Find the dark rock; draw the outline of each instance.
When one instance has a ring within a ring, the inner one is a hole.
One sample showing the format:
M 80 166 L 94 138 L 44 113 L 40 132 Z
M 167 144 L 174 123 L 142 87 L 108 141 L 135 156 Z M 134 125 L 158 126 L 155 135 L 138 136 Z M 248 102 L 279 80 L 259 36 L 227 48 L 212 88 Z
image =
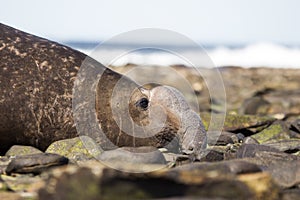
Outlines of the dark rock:
M 290 136 L 291 138 L 300 139 L 300 134 L 299 133 L 292 130 L 290 130 Z
M 299 119 L 295 120 L 295 121 L 291 123 L 291 128 L 289 129 L 296 131 L 298 133 L 300 133 L 300 119 Z
M 223 131 L 221 133 L 216 131 L 210 131 L 208 132 L 207 133 L 207 144 L 210 145 L 226 145 L 230 143 L 233 144 L 234 142 L 232 138 L 233 135 L 235 135 L 234 133 Z
M 220 161 L 224 160 L 224 153 L 219 151 L 217 151 L 213 149 L 206 149 L 203 153 L 204 156 L 200 158 L 199 157 L 199 161 L 204 162 L 213 162 Z
M 238 158 L 255 157 L 257 152 L 263 151 L 268 152 L 280 152 L 276 149 L 268 146 L 263 145 L 253 144 L 244 144 L 237 150 L 236 155 L 237 159 Z
M 234 135 L 233 134 L 232 138 L 234 142 L 234 143 L 238 143 L 243 141 L 245 137 L 245 135 L 241 133 L 238 133 Z
M 8 174 L 15 173 L 29 173 L 38 174 L 45 170 L 50 168 L 50 167 L 68 164 L 68 159 L 62 156 L 56 154 L 42 153 L 40 154 L 35 154 L 22 156 L 18 156 L 11 161 L 8 165 L 6 169 L 6 173 Z

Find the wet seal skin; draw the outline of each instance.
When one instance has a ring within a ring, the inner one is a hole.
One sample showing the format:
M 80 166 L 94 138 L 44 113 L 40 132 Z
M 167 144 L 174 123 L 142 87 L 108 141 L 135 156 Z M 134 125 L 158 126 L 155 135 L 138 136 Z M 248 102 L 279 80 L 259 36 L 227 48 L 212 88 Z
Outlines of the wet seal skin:
M 181 93 L 174 88 L 158 85 L 150 89 L 143 88 L 128 78 L 107 68 L 95 60 L 80 52 L 54 42 L 26 33 L 0 23 L 0 143 L 0 154 L 5 153 L 9 147 L 15 144 L 30 145 L 44 150 L 54 141 L 78 136 L 72 109 L 73 93 L 74 84 L 78 86 L 83 79 L 77 77 L 79 71 L 82 64 L 90 66 L 94 69 L 98 69 L 101 73 L 95 88 L 95 99 L 92 105 L 95 109 L 98 125 L 109 140 L 116 147 L 105 146 L 106 141 L 100 138 L 94 139 L 100 144 L 109 149 L 126 146 L 132 147 L 145 146 L 164 147 L 178 142 L 180 150 L 187 153 L 197 153 L 206 146 L 206 134 L 199 116 L 191 110 Z M 116 106 L 111 99 L 117 99 Z

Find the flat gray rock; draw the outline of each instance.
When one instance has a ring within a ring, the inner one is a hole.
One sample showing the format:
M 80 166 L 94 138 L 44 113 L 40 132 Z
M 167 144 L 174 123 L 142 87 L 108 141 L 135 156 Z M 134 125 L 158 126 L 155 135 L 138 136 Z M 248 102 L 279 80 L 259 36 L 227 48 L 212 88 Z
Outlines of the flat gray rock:
M 291 139 L 289 140 L 282 140 L 274 142 L 266 143 L 263 145 L 271 147 L 280 151 L 299 151 L 300 149 L 300 139 Z
M 166 164 L 166 161 L 163 155 L 157 148 L 151 147 L 139 147 L 135 148 L 127 147 L 123 147 L 113 150 L 105 151 L 98 157 L 101 162 L 107 163 L 111 163 L 118 162 L 126 164 L 126 163 L 135 164 L 140 164 L 138 163 L 145 164 Z
M 45 170 L 50 168 L 50 167 L 63 165 L 68 164 L 68 159 L 62 156 L 55 154 L 43 153 L 39 153 L 41 154 L 35 154 L 23 156 L 18 156 L 13 159 L 12 160 L 8 165 L 6 169 L 6 173 L 8 174 L 15 173 L 29 173 L 38 174 Z
M 32 154 L 43 153 L 43 152 L 36 148 L 31 146 L 19 145 L 13 145 L 6 153 L 5 155 L 8 156 L 17 156 L 28 155 Z

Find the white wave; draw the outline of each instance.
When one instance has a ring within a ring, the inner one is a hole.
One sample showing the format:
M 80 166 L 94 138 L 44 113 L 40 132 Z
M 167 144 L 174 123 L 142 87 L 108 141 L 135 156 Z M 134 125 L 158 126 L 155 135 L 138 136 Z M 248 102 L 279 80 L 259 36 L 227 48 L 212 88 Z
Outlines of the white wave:
M 211 58 L 217 66 L 231 66 L 256 67 L 273 67 L 300 68 L 300 48 L 290 48 L 270 43 L 258 43 L 254 44 L 244 47 L 246 48 L 235 49 L 231 49 L 223 47 L 218 48 L 210 51 L 208 53 Z
M 207 50 L 207 54 L 215 65 L 216 66 L 230 66 L 253 67 L 264 67 L 287 68 L 300 68 L 300 48 L 292 48 L 270 43 L 256 43 L 240 48 L 234 48 L 234 49 L 222 46 L 209 50 Z M 165 66 L 179 64 L 199 66 L 203 66 L 203 57 L 199 56 L 199 52 L 191 50 L 182 50 L 182 55 L 191 62 L 188 62 L 179 56 L 169 53 L 164 52 L 142 53 L 140 51 L 124 54 L 126 50 L 118 48 L 113 48 L 109 49 L 102 49 L 91 52 L 91 50 L 81 50 L 106 65 L 112 64 L 118 66 L 124 65 L 130 63 L 140 65 L 160 65 Z

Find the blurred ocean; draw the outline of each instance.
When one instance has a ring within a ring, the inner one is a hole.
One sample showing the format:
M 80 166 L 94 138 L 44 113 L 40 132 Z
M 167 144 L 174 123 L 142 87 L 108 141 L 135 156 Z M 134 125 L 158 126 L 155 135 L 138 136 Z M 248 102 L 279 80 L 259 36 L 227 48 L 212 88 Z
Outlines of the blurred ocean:
M 256 43 L 248 45 L 206 45 L 202 46 L 207 54 L 213 62 L 215 66 L 219 67 L 224 66 L 259 67 L 288 68 L 300 68 L 300 46 L 291 46 L 268 43 Z M 96 55 L 102 59 L 99 61 L 106 65 L 112 64 L 118 66 L 129 64 L 146 65 L 158 65 L 162 66 L 177 65 L 192 65 L 179 56 L 157 49 L 142 49 L 127 53 L 129 48 L 133 50 L 134 46 L 122 44 L 107 44 L 97 47 L 98 43 L 88 42 L 65 42 L 66 45 L 92 56 Z M 195 58 L 199 57 L 199 53 L 196 49 L 185 46 L 177 46 L 178 52 L 184 56 L 188 55 L 189 58 Z M 195 63 L 196 58 L 192 64 L 197 67 L 201 63 Z M 115 57 L 117 56 L 112 63 L 111 58 Z M 164 49 L 168 49 L 167 45 Z

